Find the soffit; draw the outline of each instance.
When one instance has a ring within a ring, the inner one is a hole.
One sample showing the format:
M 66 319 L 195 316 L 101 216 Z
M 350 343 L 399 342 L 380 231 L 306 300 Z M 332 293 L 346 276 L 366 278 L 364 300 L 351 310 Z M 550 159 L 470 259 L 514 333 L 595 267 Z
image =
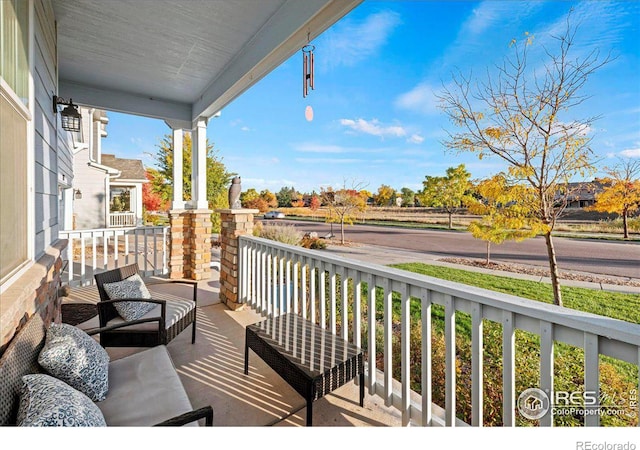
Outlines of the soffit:
M 53 0 L 57 26 L 60 95 L 74 98 L 91 106 L 164 118 L 189 121 L 201 116 L 209 117 L 265 75 L 305 44 L 306 36 L 315 37 L 361 2 L 357 0 L 82 0 Z

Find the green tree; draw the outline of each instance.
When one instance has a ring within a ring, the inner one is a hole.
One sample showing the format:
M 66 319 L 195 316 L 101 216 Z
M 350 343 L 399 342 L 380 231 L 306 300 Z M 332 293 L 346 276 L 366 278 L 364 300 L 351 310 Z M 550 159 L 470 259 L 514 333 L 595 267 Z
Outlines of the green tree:
M 507 240 L 514 240 L 518 242 L 535 236 L 545 229 L 535 216 L 532 208 L 535 204 L 535 195 L 531 187 L 520 184 L 511 186 L 504 174 L 498 174 L 491 178 L 480 182 L 475 189 L 476 199 L 468 203 L 469 213 L 483 216 L 481 220 L 472 221 L 467 228 L 475 238 L 485 240 L 487 244 L 487 251 L 486 264 L 489 265 L 490 259 L 491 243 L 500 244 Z
M 282 187 L 279 192 L 275 194 L 278 202 L 278 207 L 291 207 L 291 202 L 297 199 L 297 192 L 294 187 Z
M 213 233 L 221 231 L 220 215 L 214 210 L 228 207 L 228 187 L 231 179 L 235 174 L 228 172 L 217 151 L 207 141 L 207 195 L 208 207 L 213 210 L 211 217 Z M 157 169 L 153 170 L 152 189 L 156 193 L 169 205 L 173 199 L 173 144 L 171 135 L 165 135 L 157 145 L 157 153 L 152 156 L 156 163 Z M 191 200 L 191 166 L 192 144 L 191 134 L 187 132 L 183 137 L 183 190 L 185 200 Z
M 450 89 L 445 87 L 438 97 L 442 108 L 458 131 L 450 133 L 444 145 L 451 150 L 476 153 L 480 159 L 486 156 L 496 157 L 508 164 L 508 174 L 514 181 L 528 183 L 536 194 L 536 215 L 546 228 L 544 233 L 554 294 L 554 303 L 562 305 L 558 268 L 552 234 L 556 222 L 563 210 L 570 192 L 561 188 L 578 176 L 584 177 L 593 171 L 589 132 L 596 117 L 578 118 L 574 110 L 588 98 L 580 93 L 590 76 L 609 61 L 609 57 L 602 59 L 597 49 L 573 56 L 576 27 L 571 26 L 569 13 L 564 31 L 558 36 L 552 36 L 559 47 L 554 51 L 543 47 L 540 53 L 547 59 L 529 65 L 529 53 L 534 44 L 533 36 L 525 34 L 524 42 L 512 40 L 513 57 L 507 57 L 494 76 L 489 70 L 483 80 L 474 82 L 471 77 L 462 74 L 454 75 Z
M 453 223 L 452 216 L 467 204 L 471 199 L 471 192 L 472 184 L 470 180 L 471 175 L 466 169 L 464 164 L 458 165 L 460 166 L 447 168 L 445 176 L 426 176 L 423 182 L 424 187 L 422 191 L 418 196 L 422 205 L 444 209 L 448 215 L 448 225 L 449 229 L 453 229 Z
M 640 179 L 637 178 L 640 174 L 640 161 L 627 160 L 622 162 L 611 168 L 604 168 L 608 176 L 602 179 L 598 180 L 605 186 L 603 192 L 596 194 L 596 202 L 589 210 L 616 214 L 622 217 L 623 221 L 623 235 L 625 239 L 629 239 L 628 222 L 628 218 L 640 208 Z
M 405 207 L 413 207 L 415 204 L 415 198 L 416 194 L 414 191 L 407 187 L 403 187 L 401 190 L 402 206 Z

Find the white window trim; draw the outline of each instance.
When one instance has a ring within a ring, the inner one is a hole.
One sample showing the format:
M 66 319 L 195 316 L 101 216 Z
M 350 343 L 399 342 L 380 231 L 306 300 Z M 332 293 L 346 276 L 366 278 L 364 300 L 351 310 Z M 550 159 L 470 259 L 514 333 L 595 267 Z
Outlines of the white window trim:
M 33 168 L 35 159 L 34 150 L 35 146 L 34 123 L 35 109 L 34 105 L 35 99 L 33 74 L 35 69 L 34 55 L 35 43 L 35 23 L 34 0 L 29 0 L 29 10 L 28 19 L 29 23 L 28 44 L 29 71 L 28 88 L 28 106 L 27 108 L 4 79 L 0 76 L 0 92 L 17 110 L 27 122 L 27 168 Z M 0 295 L 4 292 L 29 269 L 34 265 L 35 261 L 34 251 L 35 247 L 35 223 L 34 170 L 27 170 L 27 259 L 18 270 L 0 286 Z

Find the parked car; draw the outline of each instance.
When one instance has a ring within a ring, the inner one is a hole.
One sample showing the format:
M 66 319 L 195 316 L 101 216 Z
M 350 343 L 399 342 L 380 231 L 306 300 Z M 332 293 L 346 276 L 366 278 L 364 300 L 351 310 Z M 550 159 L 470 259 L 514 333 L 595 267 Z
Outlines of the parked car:
M 264 219 L 283 219 L 285 218 L 285 214 L 279 211 L 270 211 L 264 214 Z

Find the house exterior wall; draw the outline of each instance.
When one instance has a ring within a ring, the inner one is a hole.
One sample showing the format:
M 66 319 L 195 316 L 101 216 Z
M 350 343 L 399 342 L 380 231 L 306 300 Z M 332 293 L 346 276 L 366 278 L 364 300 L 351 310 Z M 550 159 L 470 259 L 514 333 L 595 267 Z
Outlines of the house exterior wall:
M 58 117 L 53 113 L 52 94 L 57 92 L 56 33 L 54 12 L 50 0 L 31 0 L 30 4 L 30 70 L 31 122 L 27 132 L 26 147 L 33 170 L 27 177 L 34 177 L 28 194 L 32 203 L 33 213 L 28 238 L 31 242 L 30 263 L 25 269 L 3 285 L 0 300 L 0 355 L 16 332 L 31 315 L 38 314 L 46 321 L 60 321 L 60 298 L 58 294 L 63 266 L 63 253 L 67 244 L 65 240 L 58 240 L 59 223 L 60 219 L 58 211 L 59 180 L 65 183 L 71 182 L 73 177 L 71 167 L 72 153 L 68 133 L 57 126 Z
M 55 45 L 56 41 L 55 21 L 52 8 L 48 1 L 36 1 L 34 15 L 34 72 L 33 77 L 35 98 L 34 107 L 34 153 L 35 231 L 36 235 L 34 253 L 36 258 L 42 256 L 49 245 L 57 238 L 60 219 L 58 213 L 59 194 L 58 189 L 58 178 L 67 182 L 73 180 L 71 143 L 70 134 L 58 127 L 59 115 L 53 114 L 52 103 L 52 93 L 56 92 L 57 74 Z
M 109 200 L 106 194 L 108 191 L 109 176 L 105 170 L 95 167 L 89 166 L 89 148 L 83 148 L 75 154 L 73 165 L 74 169 L 74 188 L 82 190 L 82 199 L 74 199 L 74 229 L 86 229 L 103 228 L 107 226 L 106 213 Z

